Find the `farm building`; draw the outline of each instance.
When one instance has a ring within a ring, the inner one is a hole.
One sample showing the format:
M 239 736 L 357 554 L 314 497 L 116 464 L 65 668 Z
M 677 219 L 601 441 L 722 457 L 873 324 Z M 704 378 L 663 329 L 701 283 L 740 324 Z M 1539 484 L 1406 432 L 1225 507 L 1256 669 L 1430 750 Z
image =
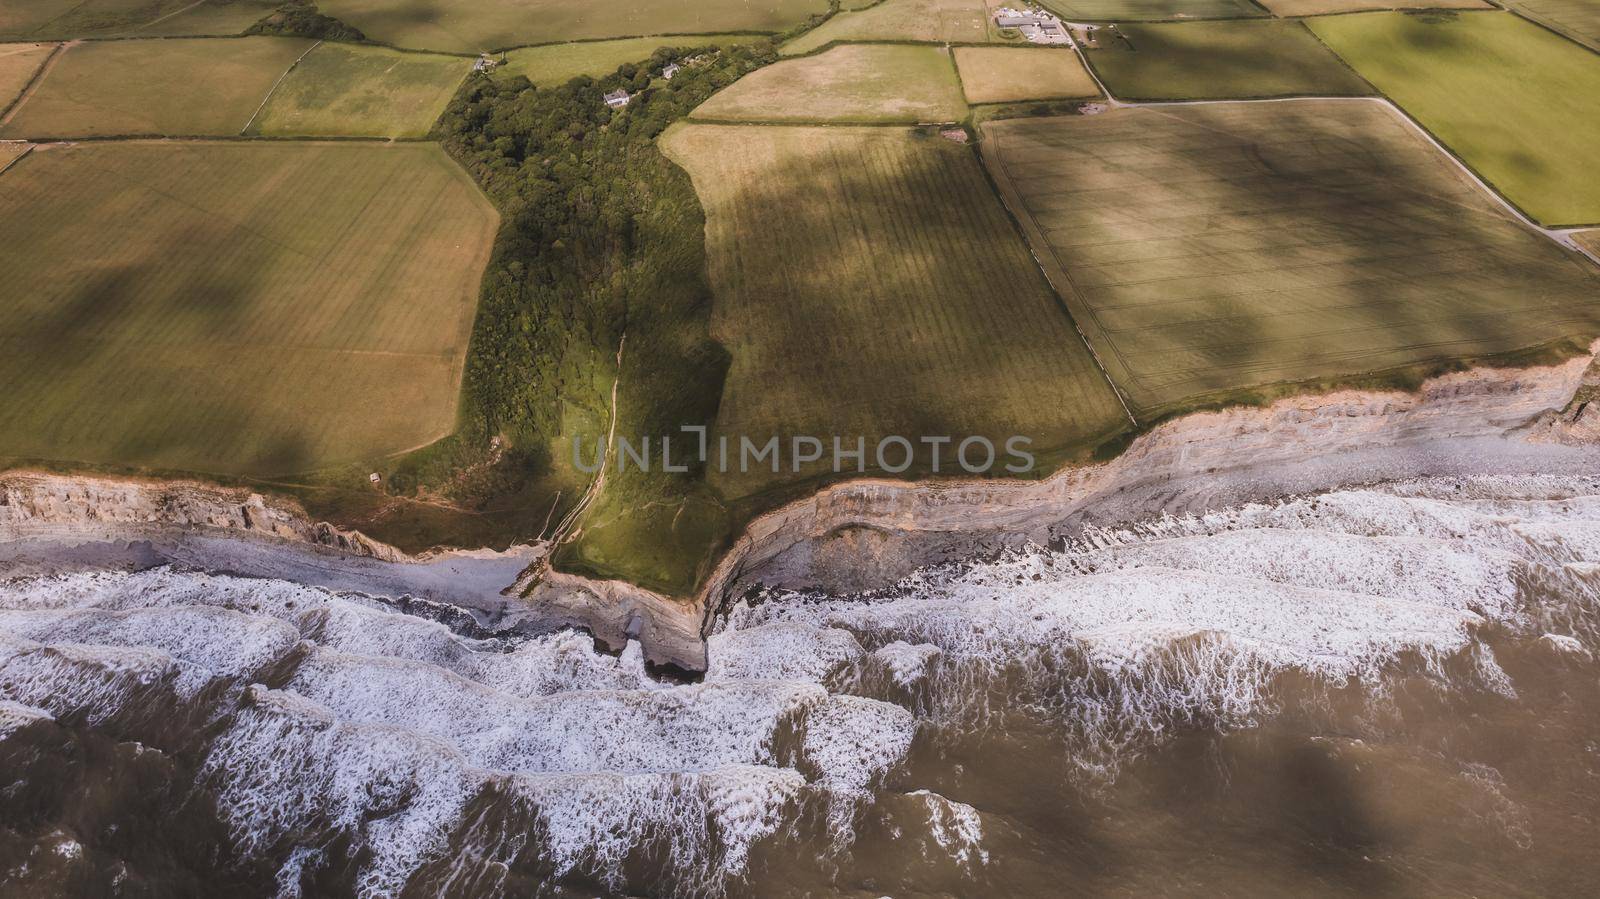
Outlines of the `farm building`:
M 664 67 L 662 74 L 663 78 L 669 81 L 680 71 L 681 67 L 678 63 L 673 62 Z
M 619 109 L 627 106 L 631 98 L 629 93 L 623 89 L 618 90 L 604 94 L 603 99 L 607 106 L 615 109 Z

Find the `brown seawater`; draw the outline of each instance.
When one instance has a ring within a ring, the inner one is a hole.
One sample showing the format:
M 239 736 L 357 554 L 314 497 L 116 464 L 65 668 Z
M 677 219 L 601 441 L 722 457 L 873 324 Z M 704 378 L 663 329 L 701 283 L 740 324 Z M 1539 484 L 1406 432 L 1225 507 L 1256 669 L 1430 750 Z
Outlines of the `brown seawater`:
M 605 655 L 584 634 L 472 638 L 369 597 L 170 568 L 95 572 L 0 582 L 0 892 L 48 895 L 632 895 L 1525 894 L 1592 891 L 1600 862 L 1600 480 L 1552 477 L 1417 481 L 1339 491 L 1084 534 L 1069 545 L 921 572 L 892 590 L 864 596 L 755 593 L 719 617 L 703 681 L 683 684 L 646 671 L 637 648 Z

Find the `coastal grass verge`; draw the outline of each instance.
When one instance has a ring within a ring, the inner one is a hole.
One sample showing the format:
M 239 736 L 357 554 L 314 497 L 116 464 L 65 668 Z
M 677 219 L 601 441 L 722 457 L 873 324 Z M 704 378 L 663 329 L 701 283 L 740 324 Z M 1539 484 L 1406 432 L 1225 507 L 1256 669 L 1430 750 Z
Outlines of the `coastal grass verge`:
M 1253 98 L 1313 95 L 1358 95 L 1374 91 L 1297 21 L 1269 20 L 1168 23 L 1129 23 L 1118 26 L 1116 36 L 1099 38 L 1098 45 L 1085 51 L 1089 61 L 1114 96 L 1127 100 L 1187 100 Z
M 924 45 L 844 44 L 811 56 L 783 60 L 750 73 L 712 96 L 692 113 L 694 120 L 717 122 L 882 123 L 952 122 L 962 120 L 968 111 L 948 48 Z
M 1098 98 L 1101 92 L 1075 52 L 1065 48 L 998 47 L 978 47 L 964 46 L 953 49 L 965 99 L 972 104 L 1006 103 L 1035 100 Z
M 829 10 L 828 0 L 647 0 L 601 6 L 586 0 L 483 0 L 466 4 L 457 0 L 319 0 L 319 11 L 359 29 L 372 39 L 398 47 L 472 53 L 510 48 L 538 43 L 664 35 L 718 34 L 736 31 L 781 33 Z
M 1600 147 L 1600 55 L 1510 13 L 1372 13 L 1307 20 L 1314 33 L 1526 214 L 1548 227 L 1600 224 L 1600 179 L 1594 175 L 1595 148 Z
M 471 61 L 455 56 L 396 51 L 380 47 L 323 42 L 306 54 L 274 89 L 249 130 L 253 134 L 276 136 L 350 136 L 409 138 L 426 136 L 471 68 Z
M 164 40 L 90 41 L 67 46 L 0 130 L 0 138 L 57 139 L 124 136 L 238 136 L 281 76 L 313 45 L 313 41 L 297 38 L 253 37 Z
M 274 475 L 390 455 L 434 441 L 453 428 L 476 290 L 498 219 L 464 173 L 437 146 L 422 144 L 131 141 L 38 147 L 0 176 L 0 276 L 9 301 L 0 312 L 0 384 L 25 401 L 0 405 L 0 457 L 233 475 Z
M 1369 11 L 1425 9 L 1490 10 L 1496 8 L 1485 0 L 1258 0 L 1262 5 L 1278 17 L 1304 17 Z
M 1520 223 L 1393 110 L 1377 101 L 1303 100 L 1114 110 L 1098 115 L 984 122 L 982 152 L 1002 192 L 1101 359 L 1143 422 L 1189 408 L 1248 397 L 1279 384 L 1325 383 L 1590 338 L 1600 331 L 1600 274 L 1587 261 Z
M 704 207 L 711 283 L 716 293 L 711 332 L 733 354 L 712 439 L 791 442 L 795 436 L 840 437 L 848 449 L 865 439 L 865 471 L 882 474 L 872 449 L 890 436 L 985 437 L 999 447 L 1011 436 L 1028 437 L 1034 454 L 1054 461 L 1089 450 L 1128 426 L 1117 399 L 996 197 L 970 147 L 944 139 L 932 130 L 873 127 L 689 125 L 678 125 L 662 139 L 667 154 L 690 172 Z M 789 465 L 780 470 L 714 471 L 707 478 L 729 503 L 828 477 L 829 464 Z M 930 447 L 917 446 L 906 477 L 935 470 Z M 956 474 L 952 443 L 940 472 Z

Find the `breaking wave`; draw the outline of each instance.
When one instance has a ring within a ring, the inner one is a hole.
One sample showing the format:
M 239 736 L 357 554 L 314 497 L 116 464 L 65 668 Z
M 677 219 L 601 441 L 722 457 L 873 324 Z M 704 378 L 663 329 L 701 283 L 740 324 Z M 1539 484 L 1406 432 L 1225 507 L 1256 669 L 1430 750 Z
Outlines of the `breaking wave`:
M 1600 485 L 1588 480 L 1480 478 L 1343 491 L 1086 533 L 1066 546 L 1015 552 L 995 561 L 924 570 L 887 592 L 847 597 L 771 591 L 746 597 L 717 620 L 704 681 L 677 684 L 652 677 L 636 644 L 610 656 L 581 633 L 476 639 L 364 596 L 169 568 L 27 579 L 0 585 L 0 742 L 45 725 L 102 731 L 193 762 L 192 778 L 210 797 L 238 864 L 265 865 L 279 894 L 307 893 L 340 876 L 360 895 L 392 895 L 405 888 L 490 893 L 561 882 L 582 889 L 697 894 L 744 889 L 774 854 L 807 841 L 842 860 L 888 796 L 899 797 L 898 826 L 917 828 L 961 877 L 974 877 L 990 862 L 986 813 L 953 798 L 923 762 L 983 733 L 1044 732 L 1066 776 L 1111 784 L 1129 761 L 1186 731 L 1243 729 L 1283 710 L 1289 691 L 1303 704 L 1359 702 L 1376 710 L 1412 686 L 1513 696 L 1518 687 L 1497 662 L 1489 634 L 1519 635 L 1570 656 L 1595 652 L 1600 555 Z M 1488 796 L 1484 812 L 1525 831 L 1528 822 L 1498 794 L 1493 770 L 1465 769 Z

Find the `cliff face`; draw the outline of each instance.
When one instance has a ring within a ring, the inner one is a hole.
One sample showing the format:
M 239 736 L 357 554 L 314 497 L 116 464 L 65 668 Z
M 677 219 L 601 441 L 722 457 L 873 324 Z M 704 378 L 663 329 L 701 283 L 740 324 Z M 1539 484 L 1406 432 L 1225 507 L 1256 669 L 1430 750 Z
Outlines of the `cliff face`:
M 1452 452 L 1494 455 L 1486 444 L 1540 442 L 1572 445 L 1594 443 L 1600 435 L 1600 412 L 1575 399 L 1588 380 L 1600 385 L 1600 374 L 1589 374 L 1600 340 L 1589 353 L 1557 366 L 1522 369 L 1480 368 L 1430 379 L 1416 392 L 1347 390 L 1282 399 L 1268 406 L 1198 413 L 1167 422 L 1138 438 L 1123 454 L 1106 464 L 1068 469 L 1038 482 L 992 481 L 917 483 L 867 479 L 837 485 L 756 520 L 719 566 L 702 596 L 712 606 L 756 582 L 802 589 L 859 590 L 885 586 L 919 566 L 965 557 L 1028 541 L 1048 541 L 1072 521 L 1116 519 L 1101 507 L 1118 506 L 1147 513 L 1200 507 L 1207 496 L 1227 490 L 1232 500 L 1253 498 L 1245 479 L 1258 479 L 1257 492 L 1270 496 L 1291 484 L 1304 491 L 1334 486 L 1334 479 L 1360 480 L 1364 470 L 1381 477 L 1387 462 L 1405 461 L 1405 475 L 1442 473 L 1460 466 L 1493 465 L 1492 459 L 1451 458 Z M 1262 479 L 1260 472 L 1309 468 L 1312 461 L 1324 470 Z
M 405 561 L 407 557 L 395 548 L 324 522 L 313 522 L 297 504 L 248 491 L 193 482 L 162 482 L 16 472 L 0 475 L 0 539 L 95 531 L 124 534 L 141 530 L 200 529 L 235 531 L 334 549 L 351 554 L 390 561 Z

